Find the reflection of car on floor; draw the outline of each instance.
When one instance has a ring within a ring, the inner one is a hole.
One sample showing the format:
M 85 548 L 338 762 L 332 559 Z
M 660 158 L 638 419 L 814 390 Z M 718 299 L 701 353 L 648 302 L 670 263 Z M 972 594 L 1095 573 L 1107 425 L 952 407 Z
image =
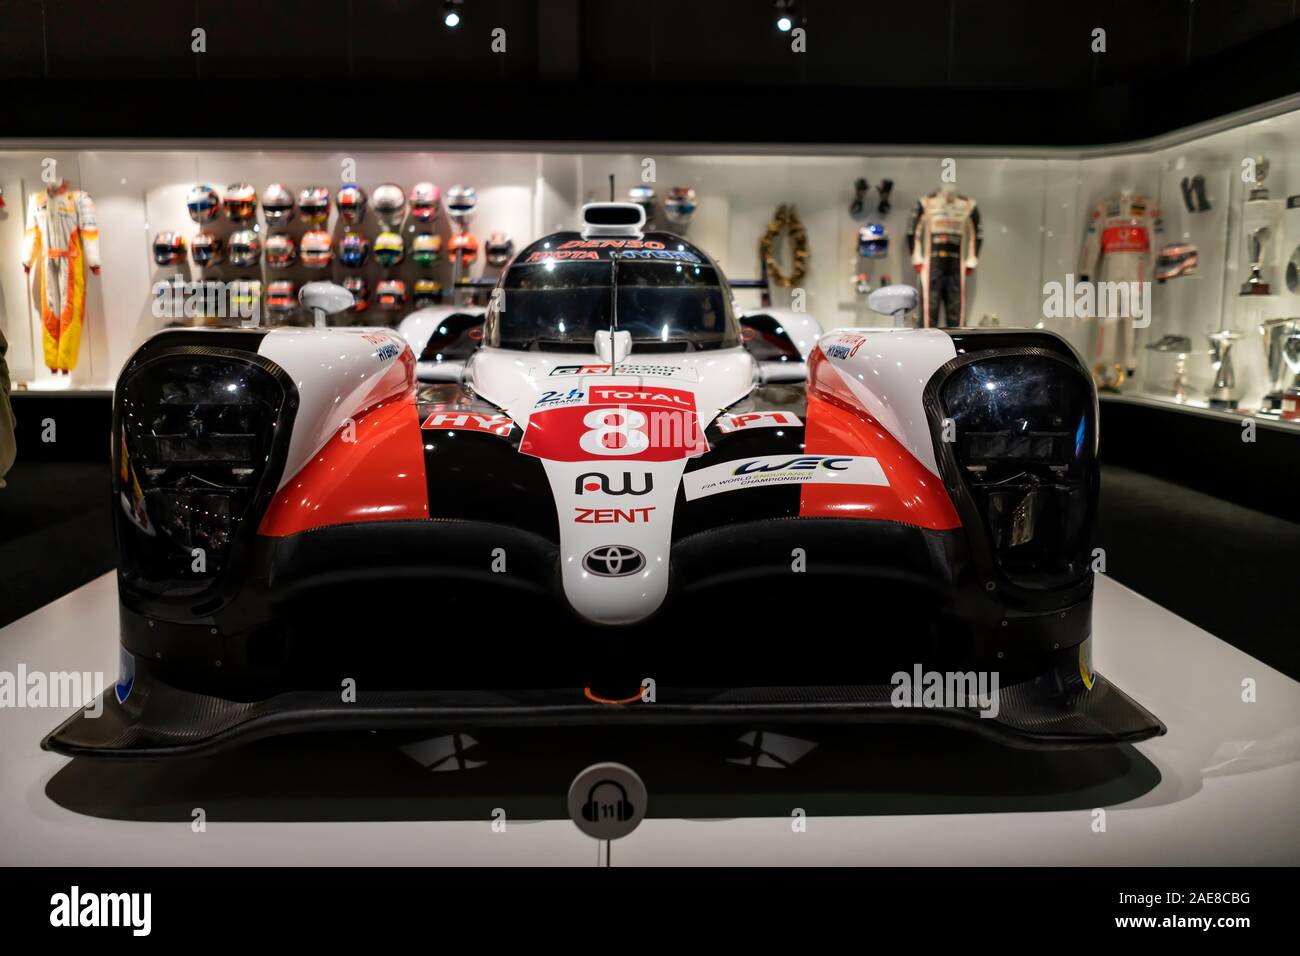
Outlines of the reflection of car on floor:
M 123 369 L 116 391 L 113 445 L 123 673 L 97 719 L 75 714 L 44 745 L 68 754 L 169 755 L 294 730 L 610 722 L 876 720 L 946 722 L 1026 745 L 1065 746 L 1145 739 L 1164 727 L 1091 668 L 1092 526 L 1097 490 L 1095 390 L 1077 357 L 1058 336 L 1040 331 L 851 329 L 821 336 L 796 313 L 737 313 L 727 281 L 709 255 L 673 233 L 642 232 L 639 206 L 590 204 L 581 231 L 552 234 L 522 250 L 504 272 L 483 319 L 455 309 L 431 316 L 417 355 L 414 330 L 339 328 L 160 332 Z M 417 382 L 422 357 L 441 370 Z

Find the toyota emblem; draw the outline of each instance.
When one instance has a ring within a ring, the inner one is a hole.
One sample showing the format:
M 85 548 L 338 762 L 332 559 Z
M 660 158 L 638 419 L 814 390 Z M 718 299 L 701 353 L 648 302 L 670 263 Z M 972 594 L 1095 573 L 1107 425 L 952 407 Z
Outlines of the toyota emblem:
M 591 574 L 604 577 L 617 577 L 633 575 L 643 570 L 646 564 L 644 555 L 636 549 L 629 546 L 609 545 L 592 549 L 583 557 L 583 566 Z

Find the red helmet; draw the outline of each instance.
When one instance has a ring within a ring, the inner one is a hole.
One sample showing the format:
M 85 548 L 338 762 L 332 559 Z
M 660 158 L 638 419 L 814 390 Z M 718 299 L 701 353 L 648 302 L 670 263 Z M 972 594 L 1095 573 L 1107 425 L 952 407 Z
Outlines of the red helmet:
M 353 276 L 343 280 L 342 286 L 354 295 L 354 304 L 348 311 L 361 312 L 366 310 L 368 306 L 369 290 L 368 284 L 364 278 L 357 276 Z
M 301 257 L 304 264 L 314 268 L 323 268 L 329 265 L 333 258 L 333 241 L 331 235 L 323 230 L 313 230 L 303 235 L 301 242 Z
M 455 261 L 460 261 L 462 265 L 468 265 L 476 260 L 479 246 L 477 238 L 472 233 L 462 232 L 452 237 L 449 246 L 450 257 Z
M 412 217 L 421 222 L 426 222 L 434 220 L 440 212 L 441 200 L 441 194 L 439 189 L 435 184 L 428 182 L 421 182 L 412 187 L 409 197 L 410 208 Z
M 267 265 L 272 268 L 280 269 L 292 266 L 297 257 L 297 251 L 293 240 L 289 235 L 277 234 L 267 237 L 264 244 L 264 255 Z
M 313 186 L 305 188 L 300 192 L 298 199 L 299 214 L 303 222 L 314 225 L 324 224 L 328 218 L 330 197 L 328 189 Z
M 381 310 L 390 311 L 399 311 L 405 306 L 407 299 L 407 292 L 405 283 L 401 280 L 395 279 L 388 279 L 380 282 L 376 290 L 376 304 Z
M 266 305 L 269 311 L 279 313 L 287 313 L 295 311 L 298 305 L 295 284 L 292 280 L 277 280 L 267 284 Z
M 186 250 L 183 238 L 176 232 L 166 231 L 158 234 L 153 241 L 153 251 L 154 261 L 159 265 L 170 265 L 182 262 L 185 258 Z
M 232 222 L 242 223 L 250 221 L 255 218 L 257 206 L 257 194 L 255 189 L 252 185 L 245 183 L 231 184 L 227 189 L 224 202 L 227 215 Z

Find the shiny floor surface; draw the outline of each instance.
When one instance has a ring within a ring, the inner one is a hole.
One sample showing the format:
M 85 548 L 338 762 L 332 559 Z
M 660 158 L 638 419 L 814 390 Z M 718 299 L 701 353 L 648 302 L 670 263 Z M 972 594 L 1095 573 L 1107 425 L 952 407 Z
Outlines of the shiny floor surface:
M 72 760 L 39 750 L 39 741 L 70 709 L 0 707 L 0 865 L 596 864 L 599 848 L 564 816 L 567 785 L 587 764 L 616 759 L 637 769 L 649 789 L 648 820 L 612 848 L 612 865 L 1300 864 L 1300 685 L 1109 579 L 1100 578 L 1094 612 L 1095 666 L 1167 723 L 1169 735 L 1131 747 L 1055 752 L 1012 750 L 956 731 L 894 727 L 696 728 L 633 732 L 521 730 L 430 737 L 338 734 L 268 740 L 212 757 L 166 762 Z M 84 671 L 116 676 L 116 600 L 112 575 L 107 575 L 0 630 L 0 675 Z

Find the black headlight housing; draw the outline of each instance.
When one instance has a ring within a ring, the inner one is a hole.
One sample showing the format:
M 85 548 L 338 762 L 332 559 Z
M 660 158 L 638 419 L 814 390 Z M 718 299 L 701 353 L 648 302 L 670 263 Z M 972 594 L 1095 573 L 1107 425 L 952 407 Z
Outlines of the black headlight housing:
M 972 349 L 943 366 L 927 386 L 926 400 L 943 478 L 963 520 L 975 565 L 988 588 L 1039 603 L 1042 598 L 1087 588 L 1091 582 L 1093 532 L 1098 492 L 1096 392 L 1091 379 L 1067 346 L 1053 335 L 1051 348 L 1030 346 Z
M 148 595 L 193 601 L 210 594 L 247 542 L 279 483 L 297 397 L 295 386 L 283 370 L 254 351 L 186 345 L 152 350 L 147 345 L 124 370 L 116 390 L 114 450 L 114 511 L 122 585 Z

